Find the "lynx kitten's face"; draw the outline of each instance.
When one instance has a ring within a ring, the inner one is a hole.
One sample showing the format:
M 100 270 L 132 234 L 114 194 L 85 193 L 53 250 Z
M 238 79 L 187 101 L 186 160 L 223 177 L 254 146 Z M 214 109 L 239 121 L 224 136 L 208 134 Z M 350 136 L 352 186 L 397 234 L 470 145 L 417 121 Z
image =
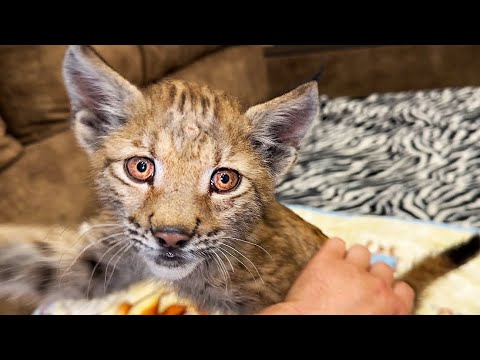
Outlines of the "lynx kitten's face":
M 267 202 L 273 191 L 274 180 L 260 157 L 254 150 L 249 140 L 250 128 L 247 118 L 240 113 L 236 104 L 221 96 L 200 87 L 178 82 L 164 82 L 146 92 L 143 100 L 135 104 L 135 109 L 125 125 L 106 139 L 103 146 L 94 156 L 98 173 L 97 182 L 105 199 L 120 215 L 137 250 L 141 252 L 159 275 L 174 278 L 186 273 L 207 256 L 221 255 L 218 247 L 219 241 L 228 244 L 249 232 L 262 213 L 263 203 Z
M 133 249 L 141 254 L 153 272 L 161 278 L 175 280 L 187 276 L 200 262 L 220 256 L 226 252 L 236 256 L 234 245 L 236 241 L 244 241 L 260 219 L 265 208 L 273 200 L 275 183 L 288 169 L 295 159 L 299 144 L 318 112 L 318 97 L 316 83 L 309 83 L 281 97 L 243 112 L 236 101 L 222 93 L 203 86 L 181 81 L 164 81 L 141 90 L 129 83 L 101 61 L 89 47 L 72 45 L 67 52 L 64 65 L 64 75 L 72 106 L 73 126 L 78 140 L 90 155 L 100 196 L 105 206 L 116 214 Z

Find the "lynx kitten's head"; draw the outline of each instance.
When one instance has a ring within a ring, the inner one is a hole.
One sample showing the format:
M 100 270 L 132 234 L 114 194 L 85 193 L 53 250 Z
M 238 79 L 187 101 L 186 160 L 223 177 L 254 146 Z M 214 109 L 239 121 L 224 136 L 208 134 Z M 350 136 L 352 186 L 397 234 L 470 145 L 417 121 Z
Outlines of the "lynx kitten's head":
M 243 111 L 237 101 L 221 92 L 189 82 L 166 80 L 141 89 L 130 83 L 107 65 L 87 46 L 71 46 L 67 51 L 64 63 L 64 76 L 71 103 L 73 127 L 78 141 L 90 156 L 99 193 L 105 207 L 114 212 L 125 229 L 133 248 L 141 254 L 153 272 L 161 278 L 173 280 L 185 277 L 203 261 L 208 261 L 220 244 L 229 244 L 246 238 L 261 218 L 265 208 L 274 198 L 275 183 L 293 164 L 301 141 L 318 112 L 318 91 L 316 82 L 308 83 L 283 96 Z

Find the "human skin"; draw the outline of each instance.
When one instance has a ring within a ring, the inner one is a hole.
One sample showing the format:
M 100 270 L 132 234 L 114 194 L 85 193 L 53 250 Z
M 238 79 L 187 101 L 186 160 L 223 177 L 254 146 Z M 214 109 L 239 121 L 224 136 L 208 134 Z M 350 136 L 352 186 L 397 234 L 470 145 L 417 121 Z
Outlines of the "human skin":
M 291 288 L 284 302 L 273 305 L 257 314 L 264 315 L 313 315 L 317 314 L 332 315 L 406 315 L 411 314 L 413 310 L 415 294 L 412 288 L 404 282 L 394 280 L 394 270 L 386 264 L 381 262 L 370 265 L 371 254 L 365 246 L 359 245 L 354 245 L 347 251 L 345 242 L 338 238 L 330 238 L 307 265 Z

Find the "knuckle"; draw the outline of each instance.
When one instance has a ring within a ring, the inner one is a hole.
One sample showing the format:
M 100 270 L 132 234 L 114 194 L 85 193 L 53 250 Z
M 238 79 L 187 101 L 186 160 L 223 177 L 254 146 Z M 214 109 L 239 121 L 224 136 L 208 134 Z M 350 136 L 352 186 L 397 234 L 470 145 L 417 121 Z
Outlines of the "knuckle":
M 357 252 L 361 252 L 361 253 L 370 255 L 370 251 L 364 246 L 359 244 L 356 244 L 351 247 L 351 250 L 353 250 Z
M 331 237 L 326 243 L 320 250 L 319 252 L 321 256 L 325 256 L 333 251 L 336 252 L 344 252 L 346 251 L 346 247 L 345 242 L 341 239 L 337 237 Z
M 386 299 L 391 297 L 392 294 L 392 290 L 384 280 L 380 278 L 374 278 L 373 283 L 373 284 L 375 295 L 382 299 Z
M 345 248 L 346 244 L 345 245 L 345 241 L 338 237 L 334 237 L 332 238 L 331 239 L 331 240 L 336 246 Z

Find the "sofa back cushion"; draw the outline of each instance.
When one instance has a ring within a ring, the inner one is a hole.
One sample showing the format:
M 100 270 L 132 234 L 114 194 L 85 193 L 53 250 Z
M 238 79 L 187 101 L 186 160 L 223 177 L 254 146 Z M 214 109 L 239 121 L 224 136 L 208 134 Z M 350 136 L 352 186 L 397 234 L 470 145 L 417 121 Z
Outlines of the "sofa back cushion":
M 0 51 L 0 111 L 11 133 L 23 144 L 28 144 L 50 136 L 67 128 L 69 115 L 69 104 L 62 77 L 62 64 L 66 46 L 52 45 L 1 45 Z M 214 45 L 94 45 L 95 49 L 106 62 L 129 80 L 139 85 L 159 79 L 167 73 L 187 64 L 199 57 L 219 47 Z
M 222 46 L 219 45 L 144 45 L 140 48 L 143 52 L 144 64 L 144 83 L 152 82 L 160 78 L 181 68 L 199 58 L 207 54 L 216 50 Z
M 65 50 L 64 46 L 6 46 L 0 47 L 0 99 L 0 111 L 11 133 L 22 143 L 31 143 L 68 127 L 67 121 L 69 112 L 68 99 L 63 87 L 61 68 L 63 54 Z
M 22 145 L 18 142 L 11 136 L 6 133 L 6 125 L 0 116 L 0 171 L 7 166 L 20 155 L 22 151 Z

